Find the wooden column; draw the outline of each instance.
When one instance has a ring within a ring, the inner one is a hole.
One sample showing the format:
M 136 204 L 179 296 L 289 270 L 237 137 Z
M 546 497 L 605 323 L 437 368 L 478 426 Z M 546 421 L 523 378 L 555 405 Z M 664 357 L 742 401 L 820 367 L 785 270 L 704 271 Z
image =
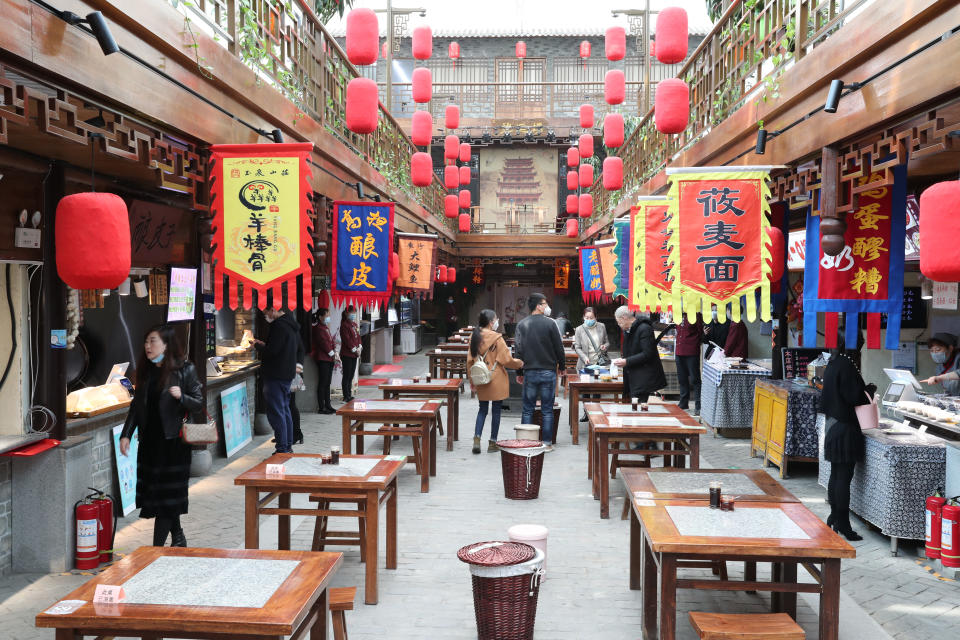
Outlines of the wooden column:
M 42 273 L 42 311 L 39 318 L 39 343 L 37 403 L 52 411 L 57 420 L 50 436 L 61 441 L 66 439 L 66 402 L 67 386 L 65 362 L 65 350 L 52 348 L 50 344 L 51 330 L 66 328 L 66 286 L 60 278 L 56 266 L 56 248 L 55 237 L 56 209 L 59 202 L 66 194 L 65 165 L 59 161 L 54 161 L 43 184 L 43 208 L 42 247 L 44 267 Z
M 827 146 L 822 149 L 821 171 L 822 179 L 820 205 L 820 223 L 821 245 L 825 254 L 832 256 L 839 255 L 845 245 L 844 236 L 846 229 L 845 215 L 838 213 L 839 175 L 838 152 L 836 148 Z

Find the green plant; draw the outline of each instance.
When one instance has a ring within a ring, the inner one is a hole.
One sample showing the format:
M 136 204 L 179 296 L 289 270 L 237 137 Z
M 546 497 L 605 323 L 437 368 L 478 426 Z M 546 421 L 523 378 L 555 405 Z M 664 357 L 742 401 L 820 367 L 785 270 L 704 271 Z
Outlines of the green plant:
M 300 109 L 304 111 L 304 86 L 295 73 L 283 67 L 279 62 L 281 55 L 280 45 L 271 42 L 262 35 L 255 11 L 249 4 L 245 3 L 239 6 L 240 19 L 237 26 L 237 41 L 239 58 L 256 73 L 258 85 L 261 81 L 262 75 L 266 75 L 277 88 Z M 293 17 L 290 0 L 265 0 L 271 7 L 282 10 L 287 16 Z
M 342 17 L 346 8 L 352 7 L 354 0 L 314 0 L 314 11 L 321 22 L 325 23 L 331 19 L 335 13 L 340 17 Z

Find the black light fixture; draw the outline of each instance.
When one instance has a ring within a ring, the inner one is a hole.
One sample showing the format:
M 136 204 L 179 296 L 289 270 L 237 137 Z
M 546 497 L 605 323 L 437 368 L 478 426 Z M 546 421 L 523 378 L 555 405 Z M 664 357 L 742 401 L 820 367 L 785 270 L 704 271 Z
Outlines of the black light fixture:
M 506 132 L 503 136 L 502 141 L 504 144 L 508 144 L 512 143 L 512 138 L 510 134 Z
M 273 129 L 271 132 L 269 137 L 271 137 L 275 143 L 279 144 L 284 142 L 284 138 L 281 129 Z
M 525 135 L 524 138 L 525 142 L 530 143 L 534 142 L 534 138 L 532 133 L 528 131 Z
M 546 141 L 549 143 L 553 143 L 556 141 L 556 137 L 555 133 L 553 129 L 548 129 L 548 131 L 546 137 Z
M 380 201 L 381 203 L 381 198 L 380 194 L 375 194 L 370 198 L 374 201 L 379 203 Z
M 766 143 L 768 140 L 778 136 L 783 132 L 779 131 L 775 131 L 769 132 L 761 127 L 757 133 L 757 137 L 755 151 L 756 155 L 764 155 Z
M 490 144 L 492 141 L 492 136 L 489 131 L 484 131 L 482 135 L 481 139 L 484 144 Z
M 425 224 L 423 224 L 423 231 L 425 234 L 429 233 L 429 230 L 427 225 Z
M 825 113 L 835 113 L 837 109 L 844 90 L 855 90 L 861 87 L 861 83 L 857 83 L 845 84 L 842 79 L 834 79 L 831 82 L 827 98 L 824 107 Z
M 61 19 L 72 25 L 79 25 L 85 23 L 89 26 L 91 31 L 96 38 L 104 55 L 108 55 L 119 52 L 120 48 L 116 42 L 102 13 L 98 11 L 87 14 L 85 19 L 69 11 L 64 11 L 59 14 Z
M 358 200 L 364 199 L 364 193 L 363 182 L 357 181 L 354 185 L 357 193 Z

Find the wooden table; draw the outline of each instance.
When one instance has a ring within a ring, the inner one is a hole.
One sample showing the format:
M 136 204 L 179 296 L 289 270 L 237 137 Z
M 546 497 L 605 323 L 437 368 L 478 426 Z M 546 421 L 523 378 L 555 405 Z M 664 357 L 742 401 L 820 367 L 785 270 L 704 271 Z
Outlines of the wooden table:
M 446 450 L 453 451 L 453 441 L 458 440 L 459 396 L 464 386 L 464 379 L 431 379 L 430 383 L 422 379 L 418 382 L 408 379 L 390 378 L 387 383 L 380 384 L 378 388 L 382 390 L 384 399 L 416 398 L 421 399 L 432 399 L 439 398 L 445 400 L 447 404 L 447 439 Z
M 661 404 L 650 405 L 650 412 L 633 412 L 630 404 L 622 405 L 625 409 L 603 412 L 601 404 L 587 403 L 586 408 L 589 419 L 589 443 L 593 456 L 588 456 L 588 464 L 592 479 L 594 497 L 600 500 L 601 518 L 609 518 L 609 455 L 654 456 L 664 456 L 664 465 L 682 467 L 686 456 L 690 459 L 690 468 L 699 469 L 699 436 L 707 432 L 697 421 L 675 405 Z M 610 442 L 664 442 L 664 449 L 610 449 Z M 672 443 L 673 449 L 665 448 Z
M 800 503 L 737 501 L 733 513 L 709 509 L 703 501 L 634 499 L 630 535 L 630 589 L 643 591 L 643 639 L 674 640 L 676 632 L 676 589 L 772 591 L 771 607 L 774 612 L 785 612 L 796 618 L 796 593 L 816 593 L 820 594 L 819 623 L 819 640 L 838 639 L 840 574 L 840 559 L 855 557 L 856 551 Z M 772 581 L 687 578 L 677 579 L 677 566 L 709 567 L 719 561 L 771 562 Z M 812 584 L 797 582 L 797 565 L 803 566 L 817 581 Z
M 452 342 L 444 343 L 437 345 L 437 349 L 447 350 L 461 352 L 461 351 L 465 352 L 469 350 L 469 340 L 463 342 Z
M 663 468 L 650 469 L 626 468 L 622 470 L 622 479 L 629 494 L 634 498 L 660 500 L 672 500 L 676 499 L 709 501 L 709 482 L 717 480 L 722 483 L 722 491 L 724 495 L 733 494 L 738 505 L 741 501 L 754 502 L 800 502 L 797 498 L 763 470 L 755 469 L 685 469 Z
M 433 378 L 449 378 L 456 374 L 462 379 L 465 379 L 466 374 L 467 350 L 458 350 L 448 349 L 439 354 L 437 350 L 432 350 L 427 352 L 428 360 L 428 370 Z
M 397 569 L 397 475 L 406 462 L 398 457 L 347 455 L 341 455 L 342 465 L 320 465 L 320 454 L 294 454 L 284 453 L 271 456 L 235 478 L 234 485 L 245 486 L 245 548 L 259 549 L 259 515 L 278 515 L 278 547 L 285 550 L 290 548 L 290 515 L 318 516 L 318 508 L 291 508 L 291 494 L 311 494 L 316 492 L 365 495 L 365 538 L 363 542 L 366 561 L 365 590 L 365 603 L 377 604 L 378 534 L 379 507 L 386 502 L 386 569 Z M 279 475 L 266 473 L 266 464 L 284 464 L 286 473 Z M 360 469 L 352 469 L 349 460 L 359 461 Z M 279 506 L 268 507 L 276 499 Z M 333 475 L 340 469 L 345 475 Z M 261 493 L 267 493 L 261 500 Z
M 568 395 L 568 410 L 571 436 L 573 444 L 579 444 L 579 405 L 583 394 L 595 394 L 601 397 L 596 399 L 609 399 L 615 401 L 628 401 L 624 388 L 622 378 L 602 382 L 599 378 L 592 378 L 585 380 L 578 375 L 567 379 Z
M 428 401 L 366 400 L 353 400 L 337 410 L 337 415 L 342 416 L 342 454 L 349 454 L 353 452 L 351 436 L 355 439 L 357 454 L 363 454 L 364 450 L 363 435 L 372 435 L 388 438 L 394 435 L 412 437 L 415 453 L 419 450 L 419 455 L 414 456 L 421 478 L 421 493 L 429 492 L 429 477 L 436 475 L 437 425 L 441 403 Z M 365 430 L 364 425 L 374 423 L 382 425 L 378 430 Z
M 63 614 L 38 613 L 35 621 L 36 627 L 56 629 L 56 640 L 74 640 L 89 636 L 97 637 L 186 638 L 219 640 L 236 639 L 331 639 L 328 629 L 328 585 L 342 562 L 342 554 L 329 552 L 239 550 L 150 546 L 139 548 L 66 596 L 63 600 L 84 601 L 74 612 Z M 94 593 L 98 584 L 124 586 L 128 602 L 116 604 L 92 604 Z M 245 589 L 212 591 L 204 588 L 200 577 L 222 578 L 225 582 L 244 583 Z M 170 576 L 186 574 L 199 580 L 194 584 L 179 582 L 175 593 L 170 593 Z M 198 563 L 203 563 L 203 577 L 195 574 Z

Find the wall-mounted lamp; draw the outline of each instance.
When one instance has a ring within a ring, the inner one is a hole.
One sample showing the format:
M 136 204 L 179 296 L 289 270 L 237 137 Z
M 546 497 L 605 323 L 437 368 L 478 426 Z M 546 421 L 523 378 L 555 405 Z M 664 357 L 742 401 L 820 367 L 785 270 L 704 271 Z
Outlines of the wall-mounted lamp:
M 778 136 L 783 132 L 779 131 L 775 131 L 769 132 L 761 127 L 757 133 L 757 137 L 755 151 L 757 155 L 765 155 L 765 148 L 767 140 Z
M 825 113 L 835 113 L 837 109 L 844 90 L 852 91 L 858 89 L 862 86 L 861 83 L 857 83 L 845 84 L 842 79 L 835 79 L 831 81 L 827 99 L 824 106 Z
M 133 283 L 135 293 L 138 298 L 143 298 L 147 297 L 148 293 L 147 281 L 144 279 L 140 279 Z
M 363 182 L 358 181 L 354 184 L 357 194 L 358 200 L 364 200 L 364 193 Z
M 113 36 L 106 21 L 101 12 L 97 11 L 87 14 L 85 19 L 69 11 L 64 11 L 60 13 L 60 18 L 72 25 L 78 25 L 86 23 L 96 38 L 105 56 L 121 51 Z
M 921 299 L 928 300 L 933 298 L 933 281 L 925 277 L 921 277 Z
M 118 294 L 122 296 L 129 296 L 131 287 L 131 280 L 128 276 L 118 287 Z

